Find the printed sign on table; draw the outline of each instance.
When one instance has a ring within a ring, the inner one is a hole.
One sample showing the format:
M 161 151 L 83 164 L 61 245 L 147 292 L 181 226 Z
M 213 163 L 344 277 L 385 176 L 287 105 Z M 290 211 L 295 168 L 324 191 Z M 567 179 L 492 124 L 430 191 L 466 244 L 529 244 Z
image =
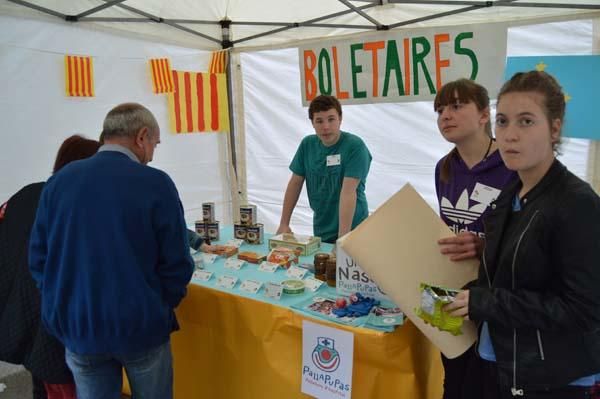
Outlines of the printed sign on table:
M 320 399 L 333 398 L 351 398 L 353 361 L 353 333 L 321 325 L 303 320 L 303 350 L 302 381 L 301 392 Z

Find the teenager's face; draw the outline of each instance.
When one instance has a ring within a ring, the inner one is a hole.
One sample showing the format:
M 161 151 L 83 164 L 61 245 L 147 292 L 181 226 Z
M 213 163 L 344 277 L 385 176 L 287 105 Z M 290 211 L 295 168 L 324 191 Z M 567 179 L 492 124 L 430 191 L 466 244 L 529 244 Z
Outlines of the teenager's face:
M 339 140 L 340 134 L 341 117 L 340 117 L 335 109 L 331 107 L 331 109 L 324 111 L 313 113 L 312 124 L 318 137 L 325 146 L 330 146 L 335 144 Z
M 502 95 L 497 105 L 496 122 L 495 132 L 500 152 L 505 164 L 509 169 L 517 171 L 521 174 L 525 173 L 544 174 L 554 160 L 553 144 L 559 140 L 561 122 L 558 118 L 550 123 L 542 105 L 544 99 L 542 95 L 534 92 L 514 92 Z
M 482 134 L 482 132 L 487 135 L 485 131 L 485 126 L 489 119 L 489 109 L 480 111 L 474 102 L 460 103 L 457 98 L 456 103 L 438 107 L 436 111 L 438 114 L 437 123 L 440 132 L 447 141 L 456 144 L 468 140 L 478 134 Z

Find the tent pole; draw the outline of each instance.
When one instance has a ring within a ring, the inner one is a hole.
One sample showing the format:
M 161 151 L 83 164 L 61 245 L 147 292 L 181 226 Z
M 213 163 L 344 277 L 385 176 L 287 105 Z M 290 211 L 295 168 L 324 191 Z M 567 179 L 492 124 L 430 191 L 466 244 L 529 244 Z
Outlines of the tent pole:
M 587 179 L 596 192 L 600 194 L 600 140 L 591 140 L 589 146 L 587 172 Z M 600 54 L 600 18 L 597 18 L 592 21 L 593 30 L 592 31 L 592 54 Z
M 240 52 L 230 51 L 230 61 L 228 65 L 228 87 L 230 87 L 230 92 L 235 95 L 230 97 L 230 125 L 231 131 L 230 136 L 232 153 L 235 154 L 235 161 L 231 161 L 234 167 L 235 185 L 232 185 L 232 202 L 234 221 L 240 217 L 236 212 L 240 204 L 248 204 L 247 185 L 246 153 L 245 130 L 244 105 L 243 98 L 243 76 L 241 68 Z

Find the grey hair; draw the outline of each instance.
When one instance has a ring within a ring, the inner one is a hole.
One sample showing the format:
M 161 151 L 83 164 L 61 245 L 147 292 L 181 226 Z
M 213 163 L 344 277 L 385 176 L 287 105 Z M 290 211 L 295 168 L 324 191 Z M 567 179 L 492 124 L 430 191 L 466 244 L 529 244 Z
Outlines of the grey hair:
M 147 108 L 137 103 L 123 103 L 111 109 L 105 118 L 103 125 L 103 130 L 101 134 L 101 140 L 119 137 L 135 137 L 139 130 L 145 127 L 149 129 L 153 135 L 158 131 L 158 124 L 154 116 Z

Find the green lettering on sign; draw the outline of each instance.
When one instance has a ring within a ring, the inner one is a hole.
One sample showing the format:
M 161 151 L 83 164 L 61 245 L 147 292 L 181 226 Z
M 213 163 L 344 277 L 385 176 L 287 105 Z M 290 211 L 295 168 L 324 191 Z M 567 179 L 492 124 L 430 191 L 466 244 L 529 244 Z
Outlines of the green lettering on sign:
M 353 96 L 355 98 L 366 98 L 366 91 L 359 91 L 358 89 L 357 74 L 362 73 L 362 66 L 356 64 L 356 57 L 355 52 L 358 50 L 362 50 L 364 44 L 360 43 L 350 45 L 351 53 L 351 70 L 352 74 Z
M 418 66 L 421 65 L 427 84 L 431 94 L 435 94 L 436 92 L 435 87 L 433 83 L 425 62 L 425 58 L 429 53 L 431 49 L 431 45 L 425 37 L 422 36 L 413 38 L 412 43 L 413 70 L 414 78 L 414 94 L 417 95 L 419 94 L 419 71 Z M 417 45 L 421 45 L 423 51 L 419 52 L 417 49 Z
M 473 32 L 463 32 L 456 36 L 455 41 L 455 48 L 454 50 L 456 54 L 461 55 L 465 55 L 469 57 L 471 61 L 472 65 L 472 70 L 470 78 L 471 80 L 475 80 L 477 76 L 478 72 L 478 61 L 475 53 L 470 49 L 461 47 L 461 41 L 464 39 L 469 39 L 473 38 Z
M 318 77 L 319 79 L 319 85 L 320 93 L 326 95 L 330 95 L 332 90 L 332 86 L 330 62 L 329 54 L 326 49 L 322 49 L 319 55 L 318 67 L 319 71 Z M 325 84 L 324 74 L 326 74 L 326 78 L 327 88 Z
M 382 94 L 385 98 L 388 94 L 391 72 L 394 71 L 399 95 L 405 95 L 402 74 L 399 57 L 397 49 L 395 40 L 389 40 L 387 45 L 386 64 L 384 83 L 383 92 Z

